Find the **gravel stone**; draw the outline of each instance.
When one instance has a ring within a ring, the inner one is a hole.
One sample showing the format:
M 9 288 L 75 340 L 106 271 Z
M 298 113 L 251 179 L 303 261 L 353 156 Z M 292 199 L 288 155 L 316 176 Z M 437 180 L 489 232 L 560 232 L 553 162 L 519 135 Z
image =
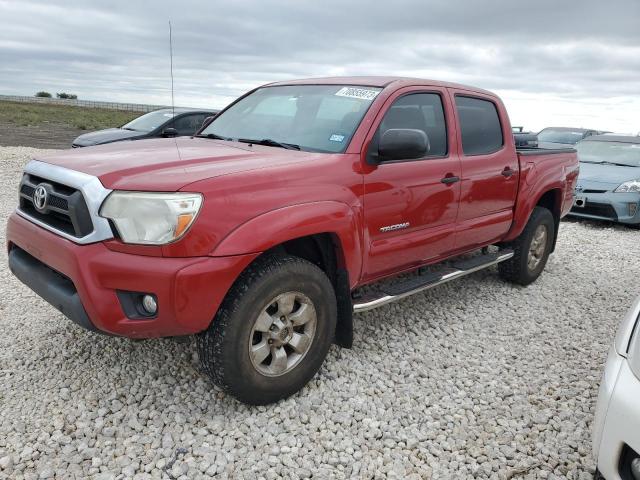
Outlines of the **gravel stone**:
M 590 452 L 590 437 L 600 375 L 616 327 L 637 292 L 640 263 L 637 232 L 621 226 L 565 220 L 561 227 L 557 248 L 541 278 L 527 289 L 502 282 L 493 268 L 382 308 L 355 316 L 355 342 L 352 351 L 333 347 L 319 373 L 302 392 L 275 405 L 255 408 L 242 405 L 213 386 L 200 374 L 193 342 L 179 343 L 169 338 L 139 342 L 89 333 L 78 327 L 16 280 L 4 265 L 0 271 L 0 479 L 91 478 L 100 480 L 162 478 L 274 478 L 543 479 L 591 479 L 595 464 Z M 47 152 L 23 147 L 0 147 L 0 246 L 5 244 L 5 221 L 17 204 L 17 187 L 24 163 Z M 6 265 L 6 249 L 1 248 L 0 264 Z

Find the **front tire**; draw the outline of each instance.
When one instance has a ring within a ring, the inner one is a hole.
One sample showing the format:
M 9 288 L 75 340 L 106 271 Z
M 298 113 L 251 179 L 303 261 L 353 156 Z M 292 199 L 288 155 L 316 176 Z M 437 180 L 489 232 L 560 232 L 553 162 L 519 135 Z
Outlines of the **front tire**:
M 331 345 L 335 329 L 337 313 L 335 292 L 326 274 L 315 265 L 298 257 L 279 255 L 269 255 L 254 262 L 238 279 L 227 295 L 209 328 L 198 336 L 198 351 L 203 368 L 214 383 L 244 403 L 262 405 L 274 402 L 287 397 L 301 389 L 318 371 Z
M 505 247 L 514 249 L 514 257 L 498 265 L 499 273 L 503 279 L 521 285 L 528 285 L 536 280 L 542 272 L 546 264 L 551 251 L 555 235 L 555 223 L 553 215 L 548 209 L 536 206 L 533 211 L 525 228 L 519 237 Z

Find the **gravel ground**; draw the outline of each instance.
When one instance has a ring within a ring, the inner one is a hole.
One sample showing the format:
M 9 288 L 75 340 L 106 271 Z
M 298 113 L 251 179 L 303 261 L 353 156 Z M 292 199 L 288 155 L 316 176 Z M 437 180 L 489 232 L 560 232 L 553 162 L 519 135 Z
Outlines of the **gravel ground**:
M 66 124 L 48 123 L 35 126 L 24 126 L 0 121 L 0 146 L 12 146 L 27 145 L 38 148 L 57 149 L 63 149 L 70 148 L 73 140 L 78 136 L 87 132 L 87 130 L 78 129 Z M 0 102 L 0 109 L 2 105 Z
M 250 408 L 221 393 L 199 374 L 193 345 L 168 339 L 139 342 L 87 333 L 70 322 L 14 279 L 3 265 L 0 271 L 0 478 L 267 478 L 404 478 L 591 479 L 594 463 L 590 450 L 590 432 L 601 369 L 617 323 L 638 291 L 640 260 L 637 231 L 605 225 L 563 222 L 557 249 L 540 280 L 526 289 L 501 282 L 493 269 L 397 303 L 355 317 L 355 346 L 351 351 L 334 347 L 319 374 L 299 395 L 268 407 Z M 42 151 L 20 147 L 0 148 L 0 241 L 4 243 L 5 219 L 14 207 L 20 170 L 28 158 Z M 6 253 L 3 249 L 0 262 L 6 265 Z

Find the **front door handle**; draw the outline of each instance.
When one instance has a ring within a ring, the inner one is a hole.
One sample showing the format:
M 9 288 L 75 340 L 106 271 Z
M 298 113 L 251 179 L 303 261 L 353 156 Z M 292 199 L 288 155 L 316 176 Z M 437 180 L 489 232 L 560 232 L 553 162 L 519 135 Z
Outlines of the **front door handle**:
M 441 180 L 442 183 L 447 184 L 452 184 L 457 182 L 461 179 L 458 176 L 448 175 L 441 179 Z
M 505 167 L 503 171 L 501 173 L 504 177 L 508 178 L 512 176 L 515 172 L 514 170 L 509 167 Z

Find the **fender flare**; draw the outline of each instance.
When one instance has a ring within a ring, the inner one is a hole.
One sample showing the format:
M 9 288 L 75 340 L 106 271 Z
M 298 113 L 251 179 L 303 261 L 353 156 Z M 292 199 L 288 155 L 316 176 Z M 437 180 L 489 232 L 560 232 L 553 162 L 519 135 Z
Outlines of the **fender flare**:
M 529 220 L 534 208 L 540 201 L 544 195 L 551 191 L 556 190 L 560 192 L 560 198 L 556 200 L 560 202 L 559 208 L 562 209 L 562 193 L 566 186 L 565 182 L 553 182 L 543 189 L 539 189 L 534 196 L 526 196 L 519 193 L 518 198 L 524 201 L 517 200 L 518 203 L 516 209 L 515 216 L 516 220 L 512 225 L 506 236 L 506 241 L 510 241 L 516 238 L 521 234 Z M 530 191 L 535 189 L 534 187 Z
M 287 241 L 311 235 L 325 233 L 334 234 L 340 242 L 341 252 L 337 252 L 338 263 L 343 262 L 352 283 L 357 282 L 361 274 L 363 250 L 359 232 L 362 232 L 361 217 L 347 204 L 336 201 L 321 201 L 293 205 L 269 211 L 249 220 L 232 231 L 211 251 L 210 256 L 230 256 L 264 252 Z

